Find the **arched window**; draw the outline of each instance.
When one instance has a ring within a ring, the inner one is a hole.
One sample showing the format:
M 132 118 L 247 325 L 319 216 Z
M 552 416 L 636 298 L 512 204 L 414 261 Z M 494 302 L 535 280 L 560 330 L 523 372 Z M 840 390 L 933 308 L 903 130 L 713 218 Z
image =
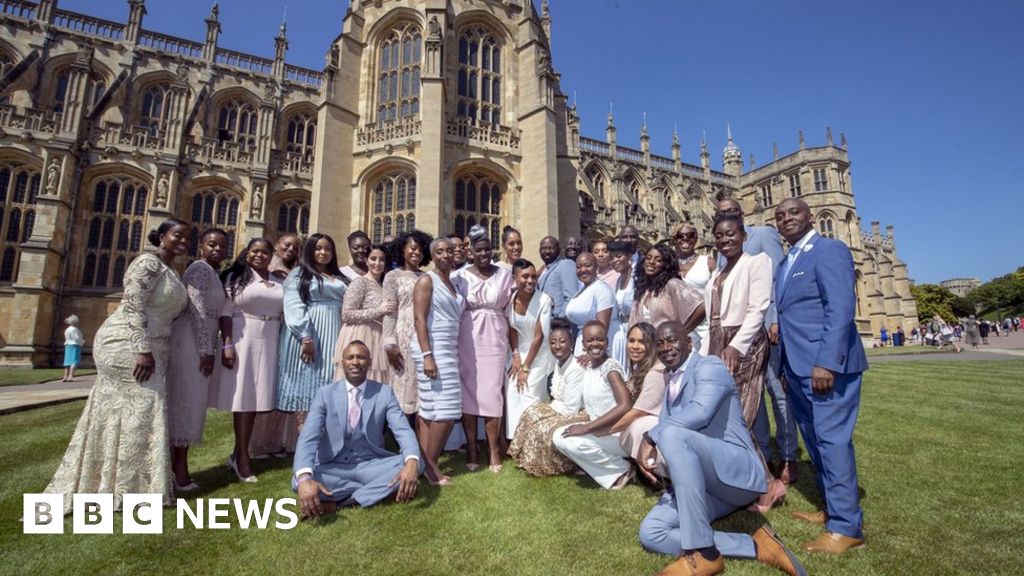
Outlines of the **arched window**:
M 258 111 L 254 105 L 246 101 L 238 99 L 232 99 L 221 105 L 218 115 L 218 141 L 223 142 L 234 142 L 249 147 L 255 147 L 258 121 Z
M 818 225 L 818 233 L 827 238 L 835 239 L 835 220 L 831 214 L 825 213 L 820 215 L 819 214 Z
M 372 207 L 371 220 L 371 237 L 374 243 L 380 243 L 386 235 L 397 235 L 405 231 L 415 228 L 416 186 L 416 177 L 409 172 L 397 171 L 385 175 L 371 190 L 372 199 L 370 203 Z
M 455 184 L 455 233 L 464 237 L 471 227 L 477 223 L 489 229 L 492 245 L 499 246 L 500 234 L 502 227 L 502 203 L 503 191 L 501 185 L 488 176 L 481 174 L 469 174 L 458 177 Z
M 458 92 L 457 115 L 468 119 L 472 123 L 501 124 L 501 96 L 502 78 L 501 65 L 502 59 L 501 44 L 493 33 L 483 27 L 469 27 L 460 35 L 458 61 Z
M 94 73 L 91 73 L 86 85 L 85 96 L 82 101 L 87 110 L 96 105 L 106 92 L 106 84 L 102 77 Z M 70 80 L 70 69 L 65 69 L 57 74 L 57 79 L 53 96 L 53 109 L 61 113 L 65 107 Z
M 377 106 L 378 122 L 388 122 L 415 116 L 419 114 L 420 80 L 422 49 L 422 36 L 417 26 L 409 24 L 401 28 L 396 28 L 385 36 L 379 47 L 378 72 L 378 99 Z
M 645 188 L 636 177 L 630 179 L 628 186 L 632 196 L 639 206 L 647 206 Z
M 592 184 L 595 193 L 604 203 L 610 203 L 611 199 L 606 196 L 607 183 L 603 173 L 601 171 L 596 164 L 591 164 L 588 168 L 585 174 Z
M 88 224 L 84 254 L 84 265 L 81 286 L 121 287 L 123 283 L 123 274 L 129 262 L 139 253 L 143 246 L 145 213 L 148 197 L 148 186 L 129 177 L 113 176 L 97 180 L 92 186 L 92 195 L 87 205 L 86 220 Z
M 305 163 L 312 163 L 314 156 L 317 120 L 315 116 L 303 113 L 293 115 L 288 121 L 285 147 L 287 155 L 290 160 L 298 160 Z
M 143 92 L 139 121 L 139 125 L 149 129 L 151 134 L 156 134 L 161 128 L 165 126 L 168 119 L 170 107 L 170 85 L 166 83 L 149 85 Z
M 3 79 L 6 75 L 14 66 L 14 62 L 12 58 L 7 54 L 3 52 L 0 52 L 0 79 Z
M 192 239 L 191 255 L 195 257 L 198 253 L 199 243 L 199 235 L 205 228 L 216 227 L 226 230 L 228 236 L 227 250 L 229 258 L 233 256 L 239 215 L 239 198 L 234 194 L 226 190 L 214 187 L 197 191 L 192 197 L 191 209 Z
M 309 201 L 302 199 L 293 199 L 284 201 L 280 204 L 278 209 L 277 230 L 280 234 L 289 233 L 295 233 L 305 236 L 309 234 L 309 222 L 310 206 Z
M 34 225 L 36 199 L 39 193 L 41 178 L 36 170 L 27 166 L 11 163 L 0 163 L 0 283 L 16 282 L 20 257 L 20 245 L 31 237 Z

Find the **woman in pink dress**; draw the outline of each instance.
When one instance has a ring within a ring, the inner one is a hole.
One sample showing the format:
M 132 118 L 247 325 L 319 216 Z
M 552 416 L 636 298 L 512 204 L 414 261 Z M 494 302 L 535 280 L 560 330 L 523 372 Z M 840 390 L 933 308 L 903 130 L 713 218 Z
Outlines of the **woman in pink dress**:
M 210 404 L 213 408 L 232 411 L 235 440 L 234 451 L 228 459 L 228 467 L 244 482 L 250 483 L 258 481 L 252 471 L 250 455 L 248 450 L 256 413 L 273 410 L 275 405 L 278 345 L 282 321 L 284 291 L 282 285 L 269 271 L 274 246 L 266 239 L 256 238 L 251 240 L 225 275 L 225 289 L 228 297 L 221 312 L 220 325 L 224 345 L 221 364 L 215 371 L 210 393 Z
M 388 361 L 382 342 L 382 326 L 383 318 L 396 309 L 396 304 L 383 302 L 382 283 L 390 265 L 386 247 L 378 244 L 370 249 L 365 259 L 367 273 L 354 278 L 346 291 L 341 314 L 342 324 L 335 353 L 335 380 L 345 378 L 341 366 L 342 351 L 353 341 L 361 341 L 368 347 L 371 357 L 371 365 L 367 372 L 367 378 L 381 383 L 390 384 L 388 377 Z
M 471 471 L 479 469 L 477 438 L 477 417 L 484 417 L 488 444 L 491 472 L 501 472 L 501 419 L 503 411 L 503 392 L 509 347 L 509 328 L 507 309 L 514 286 L 513 276 L 509 270 L 494 264 L 492 246 L 486 230 L 480 226 L 473 226 L 469 232 L 470 244 L 467 256 L 472 264 L 456 273 L 453 283 L 466 299 L 459 335 L 459 368 L 462 387 L 463 426 L 467 441 L 466 466 Z

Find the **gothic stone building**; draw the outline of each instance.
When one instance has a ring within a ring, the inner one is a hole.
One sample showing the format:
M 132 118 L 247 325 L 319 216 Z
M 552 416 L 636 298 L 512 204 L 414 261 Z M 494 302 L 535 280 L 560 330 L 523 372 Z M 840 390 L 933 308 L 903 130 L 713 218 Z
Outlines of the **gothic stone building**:
M 680 222 L 693 221 L 707 240 L 714 199 L 739 197 L 755 220 L 768 216 L 773 203 L 795 190 L 813 206 L 823 231 L 849 242 L 858 262 L 861 331 L 915 318 L 904 265 L 896 258 L 892 235 L 861 234 L 851 191 L 846 145 L 805 149 L 745 173 L 738 149 L 730 142 L 723 172 L 711 171 L 707 149 L 702 146 L 700 167 L 683 163 L 677 137 L 671 159 L 651 154 L 645 128 L 640 151 L 617 145 L 612 118 L 604 141 L 581 137 L 575 107 L 569 105 L 550 57 L 550 19 L 544 2 L 539 11 L 529 0 L 351 0 L 340 34 L 327 48 L 324 67 L 317 71 L 288 64 L 286 26 L 273 39 L 274 59 L 245 54 L 219 46 L 220 14 L 216 4 L 206 20 L 203 42 L 164 35 L 144 26 L 145 0 L 127 0 L 127 22 L 115 22 L 61 9 L 56 0 L 0 0 L 0 363 L 43 365 L 60 360 L 61 319 L 75 312 L 89 341 L 119 301 L 123 271 L 144 246 L 145 232 L 169 216 L 228 230 L 234 253 L 251 237 L 322 231 L 339 238 L 360 227 L 377 240 L 416 226 L 429 232 L 464 232 L 475 223 L 486 226 L 496 240 L 504 224 L 517 225 L 529 244 L 548 234 L 612 237 L 628 222 L 639 226 L 648 242 L 664 237 Z

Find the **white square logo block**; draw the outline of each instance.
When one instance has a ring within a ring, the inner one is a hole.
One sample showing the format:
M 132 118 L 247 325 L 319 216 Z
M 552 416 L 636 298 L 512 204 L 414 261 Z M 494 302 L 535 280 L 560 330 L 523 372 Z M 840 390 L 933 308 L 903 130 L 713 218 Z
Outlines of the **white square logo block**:
M 163 534 L 163 498 L 161 494 L 124 494 L 122 500 L 122 533 L 127 534 Z
M 114 513 L 113 494 L 73 494 L 73 533 L 78 534 L 112 534 Z
M 23 494 L 23 534 L 63 534 L 64 530 L 63 513 L 63 494 Z

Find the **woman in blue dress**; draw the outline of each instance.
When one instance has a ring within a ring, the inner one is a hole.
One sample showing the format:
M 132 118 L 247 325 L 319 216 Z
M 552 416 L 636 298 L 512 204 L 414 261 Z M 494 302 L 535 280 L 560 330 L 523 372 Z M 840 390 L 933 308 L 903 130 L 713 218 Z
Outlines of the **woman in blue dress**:
M 419 405 L 418 435 L 422 454 L 425 459 L 425 474 L 429 482 L 436 485 L 450 485 L 450 478 L 439 471 L 438 459 L 453 426 L 462 416 L 461 384 L 458 357 L 458 339 L 461 316 L 466 304 L 464 297 L 453 285 L 450 274 L 454 261 L 453 243 L 447 238 L 437 238 L 430 243 L 430 256 L 436 269 L 419 277 L 413 289 L 414 327 L 411 352 L 416 368 Z
M 296 423 L 300 431 L 314 395 L 319 388 L 333 382 L 333 356 L 341 324 L 340 316 L 344 295 L 347 285 L 337 263 L 335 241 L 329 236 L 317 233 L 310 236 L 304 246 L 299 266 L 290 272 L 284 282 L 284 318 L 285 322 L 279 346 L 277 410 L 296 413 Z

